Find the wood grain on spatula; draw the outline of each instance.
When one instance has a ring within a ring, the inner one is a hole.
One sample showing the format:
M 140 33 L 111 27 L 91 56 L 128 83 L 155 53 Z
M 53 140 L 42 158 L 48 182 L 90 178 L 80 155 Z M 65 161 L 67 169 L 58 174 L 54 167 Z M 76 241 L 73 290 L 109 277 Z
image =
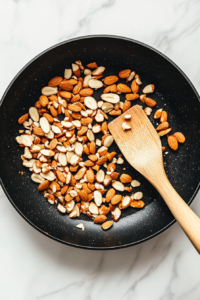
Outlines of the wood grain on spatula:
M 183 200 L 174 189 L 167 178 L 164 168 L 161 143 L 160 138 L 152 124 L 142 109 L 139 105 L 135 105 L 113 121 L 109 123 L 108 127 L 122 153 L 126 159 L 133 167 L 150 181 L 152 185 L 156 188 L 163 198 L 174 216 L 181 226 L 199 253 L 200 253 L 200 220 L 198 217 Z M 126 122 L 131 128 L 131 129 L 123 131 L 122 122 Z M 131 115 L 131 119 L 125 120 L 124 115 Z

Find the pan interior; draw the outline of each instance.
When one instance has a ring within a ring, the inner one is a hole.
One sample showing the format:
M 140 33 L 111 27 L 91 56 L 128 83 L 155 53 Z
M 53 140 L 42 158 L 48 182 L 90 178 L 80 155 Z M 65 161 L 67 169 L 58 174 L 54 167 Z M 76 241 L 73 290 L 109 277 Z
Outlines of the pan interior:
M 139 43 L 126 39 L 111 37 L 88 37 L 67 42 L 52 48 L 35 59 L 21 72 L 8 89 L 3 101 L 0 112 L 1 134 L 1 164 L 0 173 L 3 187 L 12 203 L 25 219 L 39 230 L 58 241 L 78 247 L 100 249 L 108 249 L 132 245 L 148 239 L 162 231 L 175 220 L 157 192 L 141 175 L 125 162 L 122 166 L 118 165 L 117 172 L 131 174 L 132 178 L 141 182 L 141 186 L 133 191 L 142 191 L 144 195 L 143 199 L 146 205 L 142 210 L 130 208 L 122 211 L 122 217 L 119 222 L 114 224 L 113 228 L 105 232 L 99 227 L 82 214 L 80 219 L 71 219 L 66 215 L 59 214 L 55 206 L 51 206 L 37 190 L 37 185 L 30 178 L 30 171 L 22 166 L 20 157 L 23 151 L 15 142 L 15 138 L 23 127 L 17 124 L 17 119 L 26 112 L 39 99 L 42 87 L 47 85 L 48 81 L 55 76 L 63 76 L 65 68 L 70 68 L 72 63 L 80 59 L 83 65 L 96 61 L 98 65 L 106 67 L 104 75 L 117 75 L 121 70 L 130 69 L 140 75 L 141 80 L 140 95 L 144 86 L 151 83 L 155 84 L 155 93 L 148 95 L 158 103 L 155 109 L 162 108 L 168 112 L 168 121 L 173 133 L 178 131 L 183 132 L 186 137 L 185 145 L 179 145 L 179 149 L 175 152 L 167 146 L 166 137 L 161 138 L 162 144 L 166 149 L 164 156 L 165 170 L 172 185 L 187 203 L 191 202 L 198 186 L 199 180 L 199 173 L 198 168 L 200 158 L 198 154 L 200 145 L 199 123 L 200 107 L 196 92 L 184 75 L 169 61 L 157 52 Z M 85 227 L 84 232 L 75 227 L 84 219 Z M 94 93 L 96 99 L 100 101 L 101 89 Z M 109 151 L 119 152 L 114 142 Z M 150 119 L 156 127 L 157 122 L 151 114 Z M 135 100 L 133 104 L 139 104 L 144 106 L 140 100 Z M 120 100 L 125 101 L 125 95 L 121 94 Z M 19 175 L 21 171 L 25 172 L 23 176 Z M 118 81 L 125 83 L 125 79 Z

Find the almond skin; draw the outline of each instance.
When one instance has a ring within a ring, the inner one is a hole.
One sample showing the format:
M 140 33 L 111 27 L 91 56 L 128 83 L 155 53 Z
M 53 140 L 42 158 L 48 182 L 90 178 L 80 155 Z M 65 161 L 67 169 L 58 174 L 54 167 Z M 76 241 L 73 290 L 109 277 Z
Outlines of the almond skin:
M 94 92 L 93 89 L 89 88 L 85 88 L 81 90 L 79 94 L 80 94 L 81 97 L 85 97 L 93 95 Z
M 131 72 L 131 70 L 129 69 L 125 69 L 127 70 L 120 71 L 118 75 L 120 78 L 128 78 Z
M 56 118 L 58 116 L 58 112 L 57 111 L 54 107 L 55 106 L 50 106 L 50 112 L 52 116 Z
M 136 81 L 137 80 L 133 80 L 131 85 L 131 89 L 134 94 L 138 94 L 139 90 L 139 86 Z
M 109 203 L 114 196 L 115 196 L 116 192 L 114 188 L 110 188 L 112 189 L 109 189 L 106 195 L 106 202 L 108 202 Z
M 111 76 L 109 76 L 105 77 L 104 82 L 106 85 L 112 85 L 116 82 L 117 82 L 119 78 L 117 76 L 113 75 Z
M 29 113 L 25 114 L 18 119 L 18 123 L 21 124 L 23 124 L 28 118 L 29 114 L 27 114 Z
M 100 165 L 98 166 L 102 165 L 107 162 L 108 158 L 106 155 L 101 157 L 100 157 L 96 163 L 96 165 Z
M 120 181 L 123 183 L 127 183 L 132 182 L 132 177 L 130 175 L 126 174 L 122 174 L 120 177 Z
M 60 96 L 67 100 L 70 100 L 72 97 L 72 93 L 65 91 L 60 91 L 59 94 Z
M 77 85 L 73 88 L 73 93 L 74 95 L 79 93 L 83 86 L 83 84 L 80 80 Z
M 49 101 L 47 97 L 48 96 L 42 95 L 41 95 L 39 99 L 39 102 L 42 107 L 44 107 L 48 105 Z
M 130 100 L 129 101 L 135 100 L 139 98 L 139 95 L 138 94 L 134 94 L 130 93 L 132 94 L 126 94 L 126 100 Z
M 154 99 L 148 98 L 145 97 L 144 99 L 145 103 L 148 107 L 153 107 L 157 104 L 156 101 L 152 100 Z
M 87 126 L 93 122 L 93 119 L 89 117 L 85 117 L 81 119 L 81 124 L 85 126 Z
M 177 132 L 172 135 L 177 139 L 179 143 L 184 143 L 185 141 L 185 137 L 181 132 Z
M 40 136 L 44 136 L 45 135 L 42 129 L 38 127 L 34 127 L 33 129 L 33 133 L 36 135 Z
M 41 191 L 47 189 L 49 185 L 49 182 L 50 181 L 46 180 L 44 181 L 39 185 L 38 190 Z
M 55 77 L 53 78 L 49 81 L 48 86 L 53 87 L 57 87 L 59 84 L 63 79 L 62 77 Z
M 74 112 L 80 112 L 81 111 L 81 107 L 77 105 L 73 104 L 69 104 L 68 107 L 68 109 Z
M 168 128 L 168 129 L 160 131 L 158 134 L 159 136 L 163 136 L 167 134 L 171 131 L 171 128 Z
M 176 138 L 177 137 L 172 136 L 168 136 L 168 139 L 167 139 L 169 147 L 173 150 L 177 150 L 178 148 L 178 142 Z
M 155 129 L 159 131 L 160 130 L 164 130 L 168 128 L 169 127 L 169 123 L 168 122 L 164 122 L 162 123 Z
M 66 182 L 66 178 L 65 177 L 61 171 L 57 170 L 56 173 L 59 180 L 64 183 Z
M 111 200 L 111 204 L 113 205 L 117 205 L 122 199 L 122 196 L 120 195 L 115 195 Z
M 126 85 L 121 83 L 117 85 L 117 88 L 118 92 L 125 93 L 130 93 L 131 91 L 131 89 Z
M 75 180 L 80 180 L 85 174 L 87 169 L 84 167 L 82 168 L 78 171 L 74 177 Z
M 108 218 L 104 215 L 100 215 L 94 218 L 94 223 L 100 224 L 104 223 L 107 219 Z

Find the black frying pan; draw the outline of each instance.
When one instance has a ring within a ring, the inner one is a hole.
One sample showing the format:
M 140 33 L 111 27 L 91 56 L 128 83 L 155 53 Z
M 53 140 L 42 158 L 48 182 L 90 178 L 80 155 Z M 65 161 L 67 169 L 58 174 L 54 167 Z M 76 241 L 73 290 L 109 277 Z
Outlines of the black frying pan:
M 59 214 L 55 206 L 51 206 L 37 190 L 37 184 L 31 181 L 29 169 L 22 167 L 20 156 L 23 152 L 14 140 L 22 126 L 17 124 L 17 119 L 26 112 L 39 99 L 41 87 L 45 86 L 52 77 L 63 75 L 64 69 L 70 67 L 73 61 L 80 59 L 83 65 L 94 61 L 106 67 L 105 75 L 117 75 L 119 71 L 128 68 L 137 72 L 142 80 L 142 89 L 146 84 L 154 83 L 156 88 L 151 97 L 156 100 L 159 108 L 166 108 L 169 115 L 169 122 L 174 132 L 179 131 L 183 132 L 186 137 L 186 143 L 180 146 L 177 152 L 170 150 L 166 143 L 166 138 L 162 138 L 162 143 L 170 154 L 164 156 L 165 167 L 169 180 L 180 195 L 188 204 L 192 202 L 199 188 L 200 144 L 200 110 L 199 97 L 193 85 L 183 72 L 168 58 L 156 50 L 140 42 L 121 37 L 109 36 L 89 36 L 70 40 L 57 45 L 47 50 L 28 63 L 15 77 L 7 89 L 1 101 L 0 118 L 1 137 L 0 174 L 2 187 L 11 203 L 25 220 L 42 233 L 60 242 L 73 246 L 90 249 L 115 249 L 137 244 L 154 237 L 172 225 L 175 221 L 167 206 L 153 187 L 139 174 L 127 164 L 125 166 L 135 179 L 139 180 L 143 184 L 135 191 L 143 191 L 146 206 L 141 210 L 130 208 L 123 210 L 120 221 L 114 224 L 113 228 L 105 232 L 96 224 L 83 215 L 80 219 L 71 219 L 66 215 Z M 83 219 L 86 228 L 84 232 L 75 227 Z M 94 95 L 98 100 L 101 92 L 99 91 Z M 23 176 L 19 175 L 20 170 L 24 172 Z M 156 123 L 151 115 L 150 120 Z M 137 99 L 134 103 L 142 103 Z M 112 145 L 113 149 L 117 149 L 116 145 Z M 121 94 L 121 100 L 126 98 Z

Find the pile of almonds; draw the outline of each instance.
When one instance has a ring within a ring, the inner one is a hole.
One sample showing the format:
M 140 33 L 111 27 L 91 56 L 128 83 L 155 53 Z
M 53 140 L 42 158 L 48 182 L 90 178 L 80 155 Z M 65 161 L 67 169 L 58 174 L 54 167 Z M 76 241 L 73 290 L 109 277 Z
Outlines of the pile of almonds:
M 148 106 L 144 110 L 147 115 L 151 115 L 152 109 L 157 103 L 145 95 L 154 91 L 154 84 L 147 85 L 143 90 L 143 94 L 139 95 L 139 88 L 142 83 L 139 76 L 135 72 L 128 69 L 119 72 L 118 76 L 114 75 L 108 76 L 102 79 L 105 67 L 98 67 L 96 63 L 89 63 L 85 69 L 79 60 L 72 65 L 72 69 L 65 69 L 63 77 L 55 77 L 49 81 L 48 85 L 42 88 L 40 98 L 29 111 L 18 119 L 18 123 L 23 125 L 25 129 L 19 131 L 22 135 L 15 137 L 20 147 L 24 147 L 24 153 L 21 157 L 23 166 L 27 167 L 32 172 L 31 179 L 39 185 L 38 190 L 44 192 L 44 196 L 52 206 L 56 204 L 59 212 L 63 214 L 68 213 L 70 218 L 79 217 L 81 212 L 85 214 L 96 223 L 102 224 L 102 228 L 106 230 L 113 225 L 113 221 L 107 221 L 107 215 L 111 212 L 112 219 L 116 222 L 120 219 L 121 211 L 130 206 L 136 208 L 144 208 L 143 196 L 142 192 L 131 193 L 133 188 L 141 185 L 128 174 L 119 174 L 116 170 L 116 164 L 123 164 L 124 161 L 121 154 L 117 156 L 117 152 L 109 152 L 109 148 L 113 142 L 113 138 L 108 129 L 107 123 L 108 115 L 117 116 L 129 109 L 133 100 L 139 99 Z M 161 124 L 156 128 L 161 136 L 168 134 L 171 130 L 167 121 L 167 112 L 160 109 L 153 114 L 155 119 L 160 118 Z M 178 132 L 168 137 L 168 144 L 175 151 L 178 147 L 178 143 L 184 143 L 185 137 Z M 104 88 L 101 99 L 97 101 L 93 96 L 95 90 Z M 116 84 L 119 78 L 125 79 L 127 83 L 131 82 L 131 87 L 123 83 Z M 125 93 L 126 99 L 124 103 L 120 101 L 120 93 Z M 124 121 L 122 129 L 127 130 L 128 126 Z M 120 194 L 125 191 L 130 194 L 124 197 Z M 84 229 L 84 224 L 80 224 L 76 227 Z M 59 115 L 65 115 L 60 122 Z M 100 133 L 102 138 L 94 137 Z M 131 117 L 127 114 L 125 120 Z

